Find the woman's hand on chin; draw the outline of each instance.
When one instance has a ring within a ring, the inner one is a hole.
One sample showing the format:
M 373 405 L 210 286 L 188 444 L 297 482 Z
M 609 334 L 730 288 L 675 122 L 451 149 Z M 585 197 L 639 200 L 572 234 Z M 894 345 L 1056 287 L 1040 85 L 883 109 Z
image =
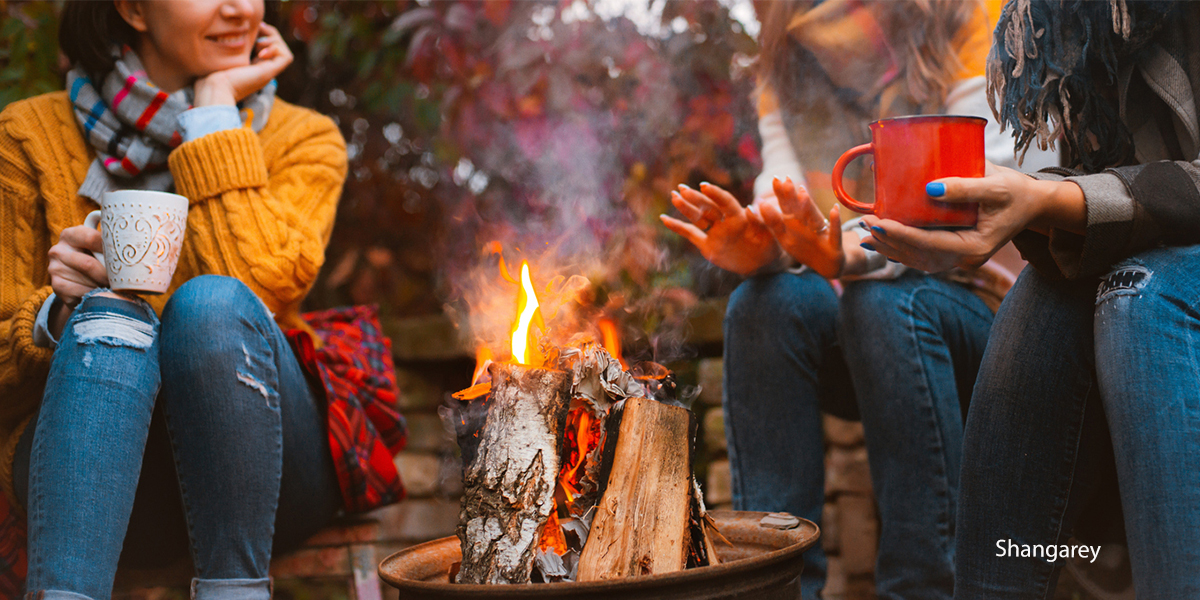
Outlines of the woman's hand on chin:
M 1017 171 L 988 163 L 987 176 L 980 178 L 944 178 L 929 183 L 926 189 L 932 199 L 950 203 L 979 202 L 979 214 L 976 228 L 956 231 L 928 230 L 907 226 L 896 221 L 869 216 L 862 218 L 871 233 L 861 241 L 889 258 L 928 272 L 940 272 L 956 267 L 971 269 L 979 267 L 1021 231 L 1031 229 L 1045 233 L 1055 228 L 1081 233 L 1086 229 L 1086 211 L 1082 190 L 1073 182 L 1037 180 Z
M 197 80 L 194 85 L 196 107 L 215 105 L 234 105 L 247 96 L 261 89 L 287 67 L 293 61 L 294 57 L 278 30 L 269 24 L 261 23 L 256 48 L 258 52 L 249 65 L 214 72 Z
M 843 249 L 840 211 L 837 205 L 831 208 L 828 220 L 824 217 L 805 189 L 794 185 L 790 178 L 782 181 L 777 178 L 773 180 L 774 196 L 762 198 L 756 202 L 764 222 L 785 252 L 829 280 L 840 277 L 847 268 L 847 255 Z
M 740 204 L 730 193 L 715 185 L 702 183 L 699 191 L 680 184 L 678 191 L 672 193 L 672 203 L 689 222 L 685 222 L 666 215 L 659 215 L 663 224 L 695 245 L 704 257 L 718 267 L 743 275 L 750 275 L 780 257 L 780 249 L 758 214 Z

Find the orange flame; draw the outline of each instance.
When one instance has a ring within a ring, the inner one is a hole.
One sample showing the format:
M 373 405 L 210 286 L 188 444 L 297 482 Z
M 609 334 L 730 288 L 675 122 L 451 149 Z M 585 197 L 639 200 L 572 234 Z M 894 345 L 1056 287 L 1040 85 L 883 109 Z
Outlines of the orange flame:
M 521 288 L 518 294 L 518 306 L 519 318 L 512 335 L 512 358 L 518 363 L 524 365 L 539 366 L 536 350 L 531 343 L 531 325 L 537 325 L 544 330 L 544 326 L 539 309 L 539 305 L 529 272 L 528 262 L 522 262 L 521 275 Z
M 482 345 L 477 348 L 476 357 L 476 365 L 472 379 L 472 385 L 465 389 L 452 394 L 452 397 L 464 401 L 470 401 L 488 394 L 491 390 L 491 380 L 480 382 L 488 373 L 487 368 L 493 361 L 493 354 L 487 346 Z
M 617 359 L 623 370 L 629 368 L 622 356 L 622 348 L 616 325 L 611 319 L 605 318 L 598 321 L 598 326 L 600 330 L 604 347 L 613 358 Z
M 579 406 L 568 413 L 563 443 L 566 450 L 566 456 L 559 472 L 557 482 L 562 492 L 561 496 L 556 493 L 554 507 L 539 540 L 538 547 L 544 551 L 554 551 L 561 556 L 567 552 L 568 548 L 558 515 L 560 504 L 569 514 L 577 516 L 585 509 L 575 507 L 576 499 L 583 494 L 582 481 L 585 474 L 589 455 L 603 442 L 602 423 L 589 406 Z
M 560 556 L 564 555 L 569 551 L 560 521 L 557 514 L 557 502 L 545 525 L 538 546 L 540 550 L 547 551 L 552 550 Z
M 602 441 L 601 422 L 588 406 L 580 406 L 568 413 L 565 435 L 565 444 L 569 451 L 559 474 L 559 481 L 567 498 L 568 509 L 573 506 L 576 498 L 583 493 L 581 482 L 587 457 Z
M 482 345 L 477 348 L 476 357 L 476 365 L 472 379 L 472 385 L 478 384 L 483 376 L 487 373 L 487 369 L 494 357 L 490 348 L 485 345 Z

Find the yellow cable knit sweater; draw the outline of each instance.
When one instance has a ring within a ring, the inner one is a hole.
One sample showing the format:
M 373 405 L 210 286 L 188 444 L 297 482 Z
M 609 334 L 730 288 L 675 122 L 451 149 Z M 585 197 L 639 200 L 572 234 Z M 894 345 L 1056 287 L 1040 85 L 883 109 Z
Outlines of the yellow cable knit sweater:
M 265 303 L 284 329 L 304 326 L 298 309 L 321 267 L 347 168 L 345 142 L 330 118 L 276 99 L 266 126 L 257 134 L 248 128 L 216 132 L 178 146 L 168 158 L 178 193 L 190 199 L 185 241 L 169 292 L 146 300 L 160 313 L 171 293 L 187 280 L 206 273 L 233 276 L 248 285 Z M 16 442 L 39 404 L 53 352 L 33 345 L 32 328 L 39 309 L 52 290 L 48 278 L 48 252 L 64 228 L 80 225 L 97 204 L 76 194 L 96 153 L 83 139 L 66 92 L 56 92 L 13 103 L 0 112 L 0 486 L 12 501 L 12 463 Z

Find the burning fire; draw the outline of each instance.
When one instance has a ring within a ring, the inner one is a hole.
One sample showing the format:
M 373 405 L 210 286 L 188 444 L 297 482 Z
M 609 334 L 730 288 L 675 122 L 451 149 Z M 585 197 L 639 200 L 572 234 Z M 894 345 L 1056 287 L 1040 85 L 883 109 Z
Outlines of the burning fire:
M 620 339 L 617 332 L 616 324 L 610 319 L 605 318 L 598 321 L 598 326 L 600 330 L 603 342 L 605 348 L 613 358 L 617 359 L 623 370 L 629 368 L 622 356 L 622 348 Z
M 552 510 L 544 527 L 543 533 L 539 541 L 538 548 L 546 552 L 552 551 L 561 556 L 570 551 L 566 541 L 565 535 L 558 517 L 556 505 L 555 510 Z
M 595 318 L 597 310 L 586 305 L 590 283 L 582 274 L 566 278 L 543 272 L 544 294 L 539 301 L 529 263 L 522 261 L 518 279 L 507 268 L 498 242 L 489 245 L 486 252 L 499 255 L 499 275 L 516 289 L 515 314 L 511 312 L 511 287 L 494 290 L 484 284 L 475 313 L 481 326 L 472 328 L 480 342 L 471 386 L 452 395 L 465 403 L 457 413 L 450 409 L 444 414 L 460 417 L 454 427 L 465 456 L 468 450 L 477 452 L 478 440 L 472 445 L 468 434 L 489 431 L 488 405 L 492 388 L 489 365 L 498 359 L 508 361 L 503 371 L 524 374 L 533 369 L 550 369 L 559 380 L 564 373 L 570 378 L 570 403 L 561 432 L 539 430 L 536 434 L 540 449 L 549 450 L 548 443 L 557 443 L 558 463 L 553 496 L 540 495 L 535 516 L 547 515 L 537 538 L 534 581 L 574 581 L 601 502 L 603 446 L 617 436 L 619 430 L 607 431 L 610 410 L 629 399 L 646 399 L 679 406 L 682 395 L 670 370 L 654 362 L 641 362 L 630 369 L 623 357 L 620 329 L 611 318 Z M 707 550 L 688 547 L 697 565 L 704 563 Z M 543 472 L 539 484 L 543 495 L 551 473 Z M 543 398 L 527 394 L 548 393 L 521 389 L 526 400 Z M 555 396 L 555 411 L 561 411 L 563 398 Z M 703 528 L 695 514 L 689 526 Z M 504 357 L 507 334 L 510 357 Z M 524 511 L 531 507 L 518 506 L 513 508 Z M 500 429 L 509 435 L 514 429 Z
M 539 304 L 530 278 L 528 262 L 523 262 L 521 269 L 521 286 L 518 296 L 519 319 L 513 331 L 511 344 L 513 360 L 522 365 L 531 365 L 530 348 L 530 327 L 536 316 L 540 322 Z M 543 329 L 545 323 L 538 323 Z
M 487 373 L 487 367 L 491 364 L 494 357 L 492 351 L 486 345 L 482 345 L 477 348 L 476 357 L 476 367 L 473 374 L 472 381 L 472 385 L 478 384 Z
M 567 450 L 566 459 L 560 470 L 558 481 L 562 487 L 567 501 L 568 509 L 573 515 L 577 512 L 573 510 L 576 499 L 585 492 L 581 487 L 585 460 L 600 444 L 603 438 L 602 425 L 589 406 L 582 405 L 568 413 L 564 444 Z
M 570 551 L 561 519 L 581 517 L 591 506 L 578 505 L 584 495 L 596 491 L 587 488 L 589 461 L 598 460 L 599 450 L 604 438 L 604 414 L 588 403 L 577 401 L 567 415 L 554 506 L 539 539 L 538 549 L 563 556 Z M 511 331 L 511 362 L 531 367 L 540 367 L 548 360 L 539 344 L 539 336 L 546 335 L 546 327 L 527 261 L 522 261 L 519 280 L 510 274 L 501 254 L 499 260 L 500 275 L 505 281 L 518 285 L 516 314 Z M 487 345 L 479 345 L 476 356 L 476 364 L 471 387 L 454 394 L 459 400 L 468 401 L 486 396 L 491 390 L 487 367 L 496 357 Z M 601 319 L 598 323 L 600 341 L 611 356 L 619 360 L 623 370 L 626 366 L 621 357 L 621 345 L 616 324 L 611 319 Z M 486 249 L 490 253 L 500 254 L 499 244 L 492 244 Z M 546 289 L 549 294 L 557 280 L 552 280 Z

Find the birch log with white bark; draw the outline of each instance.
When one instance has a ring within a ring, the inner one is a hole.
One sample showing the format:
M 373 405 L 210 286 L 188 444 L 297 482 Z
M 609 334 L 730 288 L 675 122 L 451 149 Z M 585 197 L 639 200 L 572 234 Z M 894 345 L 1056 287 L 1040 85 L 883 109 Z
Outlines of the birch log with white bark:
M 480 434 L 478 450 L 472 462 L 464 466 L 464 494 L 457 533 L 461 544 L 463 560 L 456 579 L 457 583 L 496 584 L 529 582 L 541 532 L 553 508 L 561 442 L 570 395 L 571 376 L 567 372 L 495 363 L 490 366 L 492 388 L 486 420 Z

